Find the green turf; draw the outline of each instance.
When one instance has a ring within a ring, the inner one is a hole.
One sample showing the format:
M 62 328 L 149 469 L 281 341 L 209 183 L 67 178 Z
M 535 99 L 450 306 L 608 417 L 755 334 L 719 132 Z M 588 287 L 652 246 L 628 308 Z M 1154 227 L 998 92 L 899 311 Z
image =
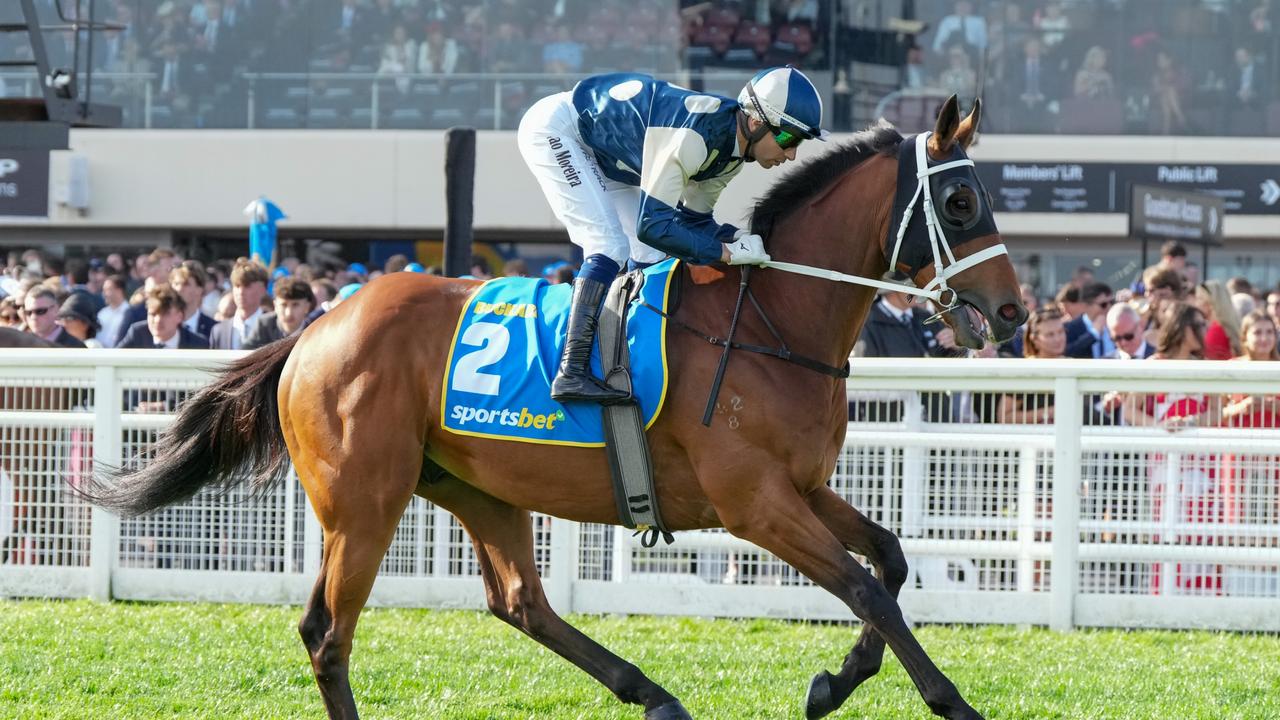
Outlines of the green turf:
M 323 716 L 319 695 L 295 629 L 299 608 L 232 605 L 0 601 L 0 718 L 310 718 Z M 1083 631 L 1065 635 L 1003 627 L 927 627 L 919 630 L 920 641 L 976 708 L 990 718 L 1171 719 L 1280 718 L 1280 638 L 1268 635 L 1155 632 Z M 497 620 L 482 613 L 370 609 L 364 613 L 354 646 L 353 683 L 364 718 L 584 718 L 641 718 L 638 707 L 622 705 L 587 676 Z M 853 641 L 856 628 L 764 621 L 575 617 L 576 625 L 639 667 L 683 701 L 696 719 L 799 718 L 803 693 L 814 671 L 837 664 Z M 903 720 L 931 718 L 896 660 L 888 659 L 881 674 L 859 689 L 836 717 Z

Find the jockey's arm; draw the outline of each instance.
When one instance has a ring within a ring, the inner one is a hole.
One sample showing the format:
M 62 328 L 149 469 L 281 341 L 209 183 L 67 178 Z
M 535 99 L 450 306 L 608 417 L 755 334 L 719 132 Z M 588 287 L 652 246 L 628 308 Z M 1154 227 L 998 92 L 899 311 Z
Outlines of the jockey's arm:
M 643 194 L 637 226 L 637 237 L 641 242 L 674 256 L 695 264 L 706 264 L 724 259 L 724 243 L 733 239 L 737 228 L 731 225 L 716 223 L 710 213 L 710 207 L 723 188 L 723 182 L 716 188 L 712 182 L 696 183 L 689 180 L 707 159 L 707 149 L 701 136 L 695 131 L 685 128 L 650 128 L 646 134 L 641 182 Z M 687 194 L 692 185 L 694 193 Z

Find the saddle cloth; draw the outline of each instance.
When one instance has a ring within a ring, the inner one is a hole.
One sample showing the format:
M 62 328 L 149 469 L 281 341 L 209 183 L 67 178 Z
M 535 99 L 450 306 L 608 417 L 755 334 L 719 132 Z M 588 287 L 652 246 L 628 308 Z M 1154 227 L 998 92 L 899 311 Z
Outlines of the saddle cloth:
M 522 442 L 599 448 L 605 445 L 600 407 L 593 403 L 558 403 L 550 398 L 550 385 L 555 376 L 563 346 L 572 290 L 569 284 L 551 285 L 541 278 L 501 278 L 485 282 L 464 306 L 456 327 L 444 376 L 442 427 L 456 434 Z M 646 429 L 657 419 L 667 391 L 666 319 L 633 301 L 627 309 L 627 341 L 630 354 L 633 392 L 639 403 Z M 646 269 L 640 299 L 665 311 L 679 260 L 670 259 Z M 592 369 L 596 376 L 603 379 L 598 342 L 592 352 Z

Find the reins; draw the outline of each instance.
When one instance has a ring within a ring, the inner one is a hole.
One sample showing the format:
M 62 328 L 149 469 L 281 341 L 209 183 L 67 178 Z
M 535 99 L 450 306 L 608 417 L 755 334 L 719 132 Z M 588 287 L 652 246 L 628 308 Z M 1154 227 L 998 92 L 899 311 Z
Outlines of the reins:
M 930 166 L 927 151 L 927 142 L 932 133 L 926 131 L 917 137 L 915 146 L 917 186 L 899 224 L 889 265 L 891 273 L 896 269 L 909 223 L 918 201 L 923 197 L 921 211 L 925 219 L 935 273 L 934 278 L 922 288 L 900 282 L 868 278 L 800 264 L 770 260 L 760 266 L 767 268 L 837 282 L 861 285 L 878 289 L 904 293 L 932 301 L 942 309 L 929 320 L 935 320 L 958 307 L 961 302 L 956 291 L 948 285 L 948 279 L 989 259 L 1007 254 L 1007 248 L 1002 242 L 957 260 L 941 227 L 933 201 L 930 176 L 955 167 L 974 166 L 972 159 L 965 158 Z M 709 427 L 731 350 L 737 349 L 778 358 L 839 380 L 849 377 L 850 367 L 847 362 L 840 368 L 791 352 L 749 287 L 751 266 L 740 266 L 740 286 L 727 337 L 721 338 L 708 334 L 643 301 L 641 305 L 657 313 L 676 326 L 694 334 L 724 350 L 714 377 L 702 422 Z M 771 347 L 740 343 L 734 340 L 744 298 L 749 299 L 779 347 Z M 948 292 L 951 296 L 944 303 L 943 298 Z

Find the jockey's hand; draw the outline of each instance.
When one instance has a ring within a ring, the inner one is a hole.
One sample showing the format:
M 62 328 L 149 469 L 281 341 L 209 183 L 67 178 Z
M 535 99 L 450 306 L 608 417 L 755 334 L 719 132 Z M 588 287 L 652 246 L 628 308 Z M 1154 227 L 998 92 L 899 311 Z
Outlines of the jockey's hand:
M 760 265 L 770 260 L 770 256 L 764 250 L 762 237 L 755 234 L 744 234 L 725 244 L 722 260 L 731 265 Z

